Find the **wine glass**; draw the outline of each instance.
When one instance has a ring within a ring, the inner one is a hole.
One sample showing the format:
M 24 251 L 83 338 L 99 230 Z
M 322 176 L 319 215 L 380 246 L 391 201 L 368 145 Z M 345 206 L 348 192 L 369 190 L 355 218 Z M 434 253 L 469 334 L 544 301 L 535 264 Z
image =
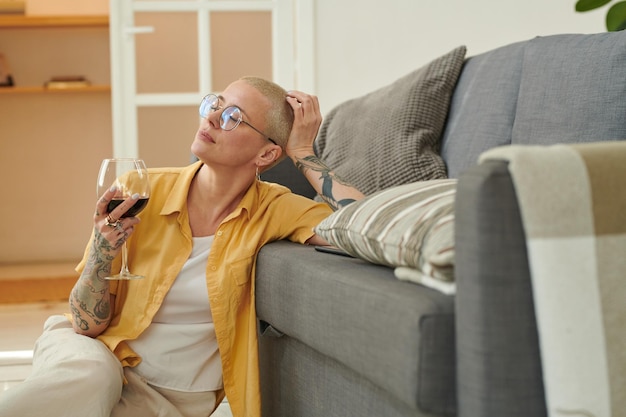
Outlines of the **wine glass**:
M 137 194 L 139 197 L 136 203 L 124 213 L 121 217 L 134 217 L 144 209 L 148 202 L 150 194 L 150 187 L 147 169 L 145 163 L 142 159 L 132 158 L 112 158 L 103 160 L 99 172 L 97 183 L 97 194 L 98 198 L 102 196 L 104 192 L 114 186 L 116 187 L 116 192 L 114 196 L 107 206 L 107 214 L 112 211 L 125 200 Z M 125 241 L 122 248 L 122 261 L 121 270 L 119 274 L 107 277 L 104 279 L 113 280 L 127 280 L 144 278 L 144 276 L 132 274 L 129 270 L 127 260 L 127 246 Z

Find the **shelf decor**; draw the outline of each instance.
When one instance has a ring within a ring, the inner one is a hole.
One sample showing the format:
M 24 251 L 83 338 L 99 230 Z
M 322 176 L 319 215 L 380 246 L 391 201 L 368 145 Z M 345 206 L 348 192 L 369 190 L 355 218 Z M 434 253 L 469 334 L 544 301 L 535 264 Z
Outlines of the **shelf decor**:
M 0 52 L 0 87 L 9 87 L 15 85 L 13 80 L 8 62 L 5 56 Z
M 47 89 L 61 89 L 82 88 L 89 87 L 91 84 L 89 80 L 82 76 L 57 76 L 49 78 L 51 79 L 44 84 Z
M 23 14 L 25 11 L 25 0 L 0 0 L 0 14 Z

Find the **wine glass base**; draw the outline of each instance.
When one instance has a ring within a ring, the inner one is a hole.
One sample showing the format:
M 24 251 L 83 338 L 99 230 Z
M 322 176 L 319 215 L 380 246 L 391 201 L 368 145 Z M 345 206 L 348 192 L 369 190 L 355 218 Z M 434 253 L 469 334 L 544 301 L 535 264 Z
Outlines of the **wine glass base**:
M 132 274 L 128 273 L 121 273 L 116 275 L 105 277 L 105 280 L 132 280 L 141 279 L 145 278 L 145 276 Z

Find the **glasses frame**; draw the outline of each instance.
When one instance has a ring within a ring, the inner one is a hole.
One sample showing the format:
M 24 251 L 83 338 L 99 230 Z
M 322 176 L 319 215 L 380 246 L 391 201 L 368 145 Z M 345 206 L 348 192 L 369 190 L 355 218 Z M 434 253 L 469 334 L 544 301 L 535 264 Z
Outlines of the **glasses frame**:
M 215 112 L 222 110 L 220 117 L 220 128 L 226 131 L 231 131 L 237 128 L 242 123 L 248 126 L 276 145 L 278 144 L 272 138 L 243 119 L 243 111 L 238 106 L 234 105 L 223 107 L 219 105 L 220 101 L 220 97 L 215 94 L 209 94 L 204 96 L 200 104 L 199 111 L 200 117 L 207 118 L 211 112 Z M 240 112 L 240 117 L 237 119 L 230 117 L 230 119 L 235 121 L 234 127 L 226 128 L 226 124 L 228 120 L 224 118 L 225 111 L 232 108 Z M 214 98 L 217 105 L 216 107 L 209 105 L 209 99 Z M 205 103 L 208 108 L 205 115 L 202 111 Z

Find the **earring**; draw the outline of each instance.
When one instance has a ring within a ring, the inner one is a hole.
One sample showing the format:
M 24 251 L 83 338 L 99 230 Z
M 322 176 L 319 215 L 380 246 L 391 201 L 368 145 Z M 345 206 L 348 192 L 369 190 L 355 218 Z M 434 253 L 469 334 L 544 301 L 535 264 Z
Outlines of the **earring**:
M 256 179 L 260 181 L 261 180 L 259 171 L 259 167 L 257 165 L 256 170 Z

